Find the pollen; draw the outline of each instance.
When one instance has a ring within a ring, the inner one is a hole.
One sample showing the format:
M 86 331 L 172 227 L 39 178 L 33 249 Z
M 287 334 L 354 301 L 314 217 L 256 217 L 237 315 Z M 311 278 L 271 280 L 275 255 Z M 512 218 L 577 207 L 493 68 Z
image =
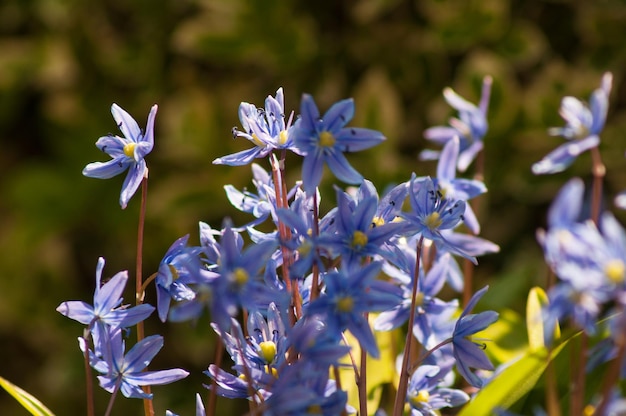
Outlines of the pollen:
M 372 223 L 372 227 L 376 227 L 381 226 L 385 224 L 385 220 L 382 218 L 377 216 L 373 218 Z
M 178 280 L 180 276 L 179 275 L 176 268 L 171 264 L 168 264 L 168 267 L 170 272 L 172 276 L 172 280 L 174 281 Z
M 423 224 L 427 227 L 432 230 L 437 228 L 441 225 L 443 221 L 441 220 L 440 215 L 438 212 L 434 212 L 430 214 L 424 219 Z
M 608 262 L 605 266 L 604 270 L 605 274 L 610 281 L 617 284 L 623 282 L 626 276 L 626 266 L 623 261 L 617 259 L 613 259 Z
M 238 285 L 241 286 L 248 282 L 249 276 L 246 270 L 242 268 L 237 268 L 232 272 L 231 276 L 232 280 Z
M 367 236 L 364 232 L 358 230 L 354 232 L 352 237 L 351 246 L 355 248 L 361 248 L 366 245 L 368 241 L 368 237 Z
M 313 405 L 308 406 L 306 410 L 307 414 L 314 415 L 319 415 L 323 414 L 321 406 L 317 404 L 313 404 Z
M 336 307 L 339 312 L 348 313 L 352 311 L 354 307 L 354 300 L 351 296 L 347 296 L 338 300 L 336 304 Z
M 424 302 L 425 297 L 424 293 L 421 292 L 417 292 L 416 294 L 416 298 L 415 305 L 418 306 L 422 306 Z
M 268 364 L 273 362 L 277 352 L 276 344 L 272 341 L 264 341 L 259 344 L 259 354 Z
M 336 140 L 332 133 L 331 133 L 327 131 L 324 131 L 319 134 L 319 142 L 320 146 L 325 147 L 330 147 L 334 146 Z
M 280 146 L 285 145 L 288 139 L 288 135 L 286 130 L 282 130 L 279 134 L 278 138 L 278 142 Z
M 418 393 L 410 398 L 411 403 L 417 406 L 418 405 L 422 403 L 426 403 L 430 400 L 430 395 L 428 391 L 424 390 L 420 390 Z
M 259 147 L 264 147 L 266 146 L 265 143 L 264 144 L 254 132 L 251 136 L 255 145 L 256 145 Z
M 134 156 L 134 151 L 137 144 L 133 142 L 132 142 L 125 144 L 123 148 L 123 153 L 128 157 L 133 158 Z

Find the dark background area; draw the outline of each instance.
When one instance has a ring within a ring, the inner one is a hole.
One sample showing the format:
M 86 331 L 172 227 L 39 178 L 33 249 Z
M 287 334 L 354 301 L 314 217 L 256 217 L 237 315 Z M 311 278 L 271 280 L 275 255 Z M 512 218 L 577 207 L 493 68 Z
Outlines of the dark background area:
M 614 194 L 626 187 L 625 137 L 626 4 L 619 0 L 577 1 L 465 0 L 413 1 L 391 0 L 335 1 L 169 0 L 105 1 L 53 0 L 2 0 L 0 10 L 0 375 L 33 393 L 58 415 L 85 414 L 83 366 L 76 340 L 83 328 L 54 311 L 64 299 L 92 301 L 96 258 L 106 257 L 106 277 L 120 270 L 134 270 L 138 194 L 123 212 L 118 203 L 122 177 L 104 181 L 82 177 L 81 170 L 88 162 L 108 160 L 94 145 L 99 136 L 118 132 L 109 111 L 113 101 L 129 111 L 143 128 L 150 106 L 158 102 L 154 152 L 149 155 L 150 177 L 145 252 L 145 276 L 152 273 L 172 241 L 188 233 L 196 245 L 199 220 L 218 228 L 226 215 L 239 224 L 249 220 L 229 206 L 222 185 L 250 186 L 250 167 L 212 166 L 212 159 L 250 147 L 246 140 L 232 140 L 231 128 L 239 125 L 237 110 L 241 100 L 261 105 L 281 85 L 285 90 L 286 110 L 298 112 L 301 93 L 312 93 L 322 111 L 341 98 L 355 97 L 357 113 L 351 125 L 380 129 L 389 139 L 375 149 L 348 156 L 352 164 L 382 190 L 387 184 L 407 180 L 413 171 L 419 175 L 434 174 L 435 163 L 418 161 L 417 154 L 429 144 L 421 136 L 426 127 L 443 124 L 454 114 L 442 98 L 442 89 L 449 85 L 470 101 L 478 102 L 482 77 L 490 73 L 494 80 L 486 145 L 486 182 L 489 192 L 481 201 L 482 236 L 501 245 L 501 253 L 481 259 L 476 274 L 476 287 L 487 282 L 493 285 L 484 307 L 523 309 L 528 287 L 545 282 L 546 269 L 534 237 L 536 229 L 544 225 L 546 209 L 555 193 L 571 175 L 589 179 L 590 156 L 586 153 L 565 173 L 535 178 L 529 167 L 563 141 L 546 133 L 547 127 L 563 125 L 557 111 L 563 94 L 587 99 L 605 71 L 613 71 L 614 85 L 601 150 L 608 172 L 604 194 L 609 208 Z M 181 414 L 193 414 L 194 396 L 209 379 L 202 374 L 214 357 L 214 337 L 206 319 L 196 325 L 159 323 L 155 316 L 149 319 L 146 332 L 166 335 L 165 347 L 150 368 L 182 367 L 193 373 L 187 380 L 154 389 L 157 415 L 169 409 Z M 27 414 L 6 394 L 0 391 L 0 415 Z M 140 414 L 141 401 L 118 399 L 114 414 Z M 97 413 L 103 413 L 109 394 L 97 391 Z M 287 178 L 292 184 L 300 173 L 294 158 Z M 330 175 L 324 185 L 328 204 L 333 203 Z M 220 403 L 222 414 L 234 412 L 227 401 Z

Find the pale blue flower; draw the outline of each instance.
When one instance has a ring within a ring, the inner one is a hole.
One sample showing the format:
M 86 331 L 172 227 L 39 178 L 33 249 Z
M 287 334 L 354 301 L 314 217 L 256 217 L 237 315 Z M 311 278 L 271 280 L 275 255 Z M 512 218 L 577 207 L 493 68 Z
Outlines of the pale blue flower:
M 612 74 L 607 72 L 603 76 L 600 87 L 592 93 L 588 105 L 576 98 L 569 96 L 564 97 L 561 104 L 560 114 L 566 122 L 565 127 L 549 129 L 549 134 L 557 136 L 562 136 L 568 141 L 551 152 L 540 161 L 531 166 L 534 174 L 547 174 L 560 172 L 566 169 L 583 152 L 598 146 L 600 141 L 599 135 L 605 124 L 608 108 L 608 100 L 612 84 Z
M 113 116 L 124 137 L 109 135 L 101 137 L 96 143 L 97 148 L 113 157 L 109 162 L 94 162 L 87 165 L 83 170 L 83 175 L 94 178 L 107 179 L 129 170 L 123 184 L 120 196 L 120 204 L 123 209 L 127 206 L 128 202 L 137 190 L 143 179 L 147 174 L 147 167 L 144 157 L 151 152 L 154 144 L 154 123 L 158 105 L 153 106 L 149 114 L 145 132 L 142 132 L 137 123 L 128 113 L 116 104 L 112 104 L 111 111 Z
M 487 113 L 491 90 L 492 80 L 491 76 L 485 76 L 483 82 L 480 102 L 477 107 L 460 96 L 450 88 L 446 88 L 443 93 L 447 103 L 459 112 L 459 118 L 451 118 L 449 122 L 450 126 L 439 126 L 428 128 L 424 133 L 425 138 L 434 142 L 444 145 L 455 137 L 460 138 L 460 153 L 457 164 L 457 170 L 464 172 L 477 155 L 483 148 L 483 139 L 488 130 Z M 425 151 L 421 155 L 421 159 L 439 159 L 439 152 Z

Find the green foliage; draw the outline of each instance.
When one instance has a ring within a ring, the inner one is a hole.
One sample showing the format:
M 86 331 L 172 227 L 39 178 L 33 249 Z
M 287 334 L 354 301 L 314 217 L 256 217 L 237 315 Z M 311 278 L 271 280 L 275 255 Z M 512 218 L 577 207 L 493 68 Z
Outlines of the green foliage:
M 34 416 L 54 416 L 54 414 L 48 409 L 36 398 L 30 394 L 2 377 L 0 377 L 0 386 L 3 388 L 12 396 L 27 410 Z
M 421 138 L 425 127 L 445 123 L 451 112 L 440 93 L 448 84 L 470 100 L 478 98 L 480 81 L 486 73 L 494 77 L 493 97 L 489 115 L 490 132 L 485 141 L 487 194 L 482 201 L 482 236 L 501 245 L 501 253 L 484 258 L 476 272 L 476 285 L 490 282 L 493 302 L 509 308 L 490 349 L 502 360 L 518 351 L 524 332 L 520 317 L 528 289 L 544 283 L 545 268 L 533 231 L 544 223 L 546 206 L 563 182 L 563 176 L 535 178 L 529 168 L 561 140 L 547 136 L 546 127 L 562 124 L 557 111 L 562 94 L 586 97 L 606 70 L 613 71 L 618 92 L 626 66 L 622 19 L 626 6 L 621 0 L 594 2 L 519 0 L 462 1 L 343 0 L 328 2 L 224 0 L 89 1 L 65 0 L 6 0 L 0 3 L 0 304 L 0 352 L 6 377 L 34 392 L 61 414 L 83 413 L 82 364 L 76 343 L 77 329 L 52 311 L 63 299 L 89 299 L 93 291 L 93 268 L 98 256 L 106 257 L 108 270 L 134 270 L 137 200 L 122 212 L 117 203 L 122 178 L 101 182 L 80 177 L 83 166 L 104 156 L 93 146 L 98 137 L 117 130 L 107 110 L 115 101 L 142 122 L 152 104 L 158 103 L 155 149 L 151 155 L 144 267 L 147 274 L 155 271 L 161 256 L 174 239 L 189 233 L 195 238 L 199 219 L 218 227 L 226 215 L 240 225 L 250 218 L 234 214 L 223 193 L 222 185 L 248 186 L 248 169 L 210 166 L 213 158 L 244 149 L 247 143 L 231 140 L 230 127 L 238 125 L 237 110 L 240 100 L 260 104 L 281 85 L 285 88 L 286 107 L 297 112 L 301 93 L 311 92 L 322 109 L 341 98 L 356 97 L 355 124 L 382 130 L 389 140 L 376 151 L 350 156 L 351 164 L 382 188 L 411 174 L 432 174 L 435 164 L 417 162 L 418 151 L 430 145 Z M 606 156 L 608 196 L 624 187 L 624 97 L 614 93 L 601 149 Z M 207 379 L 201 373 L 213 357 L 199 353 L 185 358 L 184 367 L 198 375 L 167 391 L 171 398 L 161 398 L 158 389 L 155 400 L 160 413 L 167 407 L 181 414 L 193 413 L 193 395 Z M 210 334 L 199 340 L 176 327 L 154 326 L 151 331 L 177 333 L 176 343 L 198 346 L 213 340 Z M 168 362 L 177 362 L 184 350 L 173 343 L 163 350 Z M 588 175 L 587 154 L 573 166 L 567 175 Z M 0 396 L 0 414 L 15 414 L 14 400 Z M 135 414 L 142 404 L 124 402 L 122 413 Z M 292 182 L 299 173 L 288 167 L 287 178 Z

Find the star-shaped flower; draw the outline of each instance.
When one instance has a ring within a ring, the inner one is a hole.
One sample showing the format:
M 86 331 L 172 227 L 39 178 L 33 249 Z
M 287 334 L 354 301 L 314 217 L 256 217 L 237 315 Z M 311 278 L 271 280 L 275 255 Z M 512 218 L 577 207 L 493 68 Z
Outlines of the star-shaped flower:
M 312 194 L 320 182 L 322 176 L 324 163 L 326 163 L 335 176 L 342 181 L 351 184 L 360 184 L 363 179 L 362 175 L 351 166 L 344 155 L 344 152 L 352 152 L 364 150 L 382 142 L 385 138 L 380 132 L 364 128 L 344 127 L 352 118 L 354 114 L 354 101 L 350 98 L 335 103 L 321 118 L 317 105 L 310 95 L 304 94 L 301 103 L 301 117 L 294 126 L 293 135 L 295 145 L 304 156 L 302 172 L 303 188 L 308 194 Z
M 551 152 L 540 161 L 531 166 L 534 174 L 547 174 L 560 172 L 566 169 L 583 152 L 598 146 L 600 140 L 599 135 L 604 126 L 608 109 L 608 99 L 612 84 L 612 73 L 605 73 L 602 79 L 601 86 L 592 93 L 588 106 L 579 99 L 569 96 L 563 98 L 559 112 L 566 122 L 566 126 L 561 128 L 553 128 L 549 130 L 550 134 L 564 137 L 568 141 Z
M 98 148 L 113 158 L 107 162 L 94 162 L 87 165 L 83 170 L 83 175 L 94 178 L 107 179 L 129 170 L 123 184 L 120 196 L 120 206 L 125 209 L 131 197 L 135 194 L 142 180 L 147 173 L 147 167 L 144 157 L 152 151 L 154 140 L 153 130 L 155 118 L 158 107 L 154 104 L 149 114 L 145 132 L 142 132 L 137 123 L 128 113 L 116 104 L 112 104 L 111 111 L 113 116 L 124 137 L 109 135 L 101 137 L 95 144 Z

